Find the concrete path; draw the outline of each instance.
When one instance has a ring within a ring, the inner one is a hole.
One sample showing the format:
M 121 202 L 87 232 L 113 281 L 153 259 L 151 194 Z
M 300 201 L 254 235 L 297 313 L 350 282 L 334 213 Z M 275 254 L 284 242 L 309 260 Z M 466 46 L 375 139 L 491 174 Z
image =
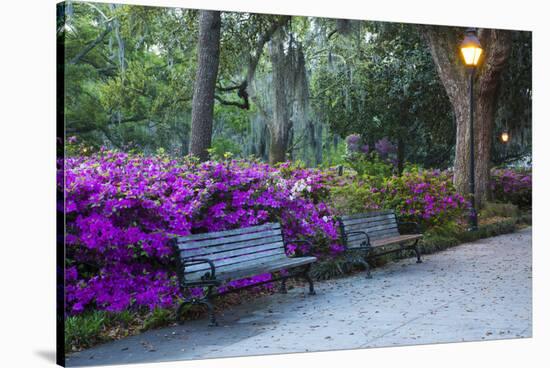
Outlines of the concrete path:
M 317 296 L 308 296 L 302 286 L 291 290 L 286 295 L 278 294 L 259 298 L 251 303 L 231 308 L 219 317 L 220 328 L 208 328 L 205 320 L 188 322 L 184 325 L 149 331 L 140 335 L 109 343 L 69 356 L 67 366 L 116 364 L 227 357 L 236 356 L 421 344 L 532 337 L 531 228 L 510 234 L 466 244 L 424 257 L 424 263 L 416 264 L 413 258 L 399 261 L 373 271 L 373 278 L 368 280 L 361 274 L 336 280 L 316 283 Z

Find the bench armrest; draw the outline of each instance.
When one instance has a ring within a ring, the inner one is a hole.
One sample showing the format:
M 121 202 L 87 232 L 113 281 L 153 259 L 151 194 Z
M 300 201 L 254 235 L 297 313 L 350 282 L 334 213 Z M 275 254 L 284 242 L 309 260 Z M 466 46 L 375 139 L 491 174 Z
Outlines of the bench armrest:
M 305 239 L 301 239 L 299 240 L 285 241 L 284 247 L 285 245 L 285 252 L 286 250 L 287 244 L 297 244 L 304 243 L 308 245 L 309 245 L 309 249 L 310 251 L 313 247 L 313 243 L 309 240 Z M 311 255 L 309 251 L 307 252 L 305 252 L 304 255 L 307 256 Z
M 209 279 L 215 279 L 216 277 L 215 269 L 215 265 L 213 261 L 209 259 L 203 258 L 191 258 L 189 259 L 182 259 L 181 263 L 183 271 L 184 274 L 185 272 L 185 267 L 188 266 L 195 265 L 203 263 L 207 263 L 209 265 L 210 269 L 210 274 L 208 278 Z
M 421 234 L 420 228 L 418 223 L 416 222 L 398 222 L 398 228 L 400 229 L 402 225 L 406 225 L 411 226 L 414 228 L 415 232 L 415 234 Z
M 346 238 L 348 237 L 346 236 L 360 234 L 365 236 L 366 240 L 366 244 L 363 242 L 360 247 L 369 247 L 370 245 L 370 238 L 367 232 L 365 231 L 351 231 L 345 233 Z M 364 244 L 366 245 L 363 245 Z

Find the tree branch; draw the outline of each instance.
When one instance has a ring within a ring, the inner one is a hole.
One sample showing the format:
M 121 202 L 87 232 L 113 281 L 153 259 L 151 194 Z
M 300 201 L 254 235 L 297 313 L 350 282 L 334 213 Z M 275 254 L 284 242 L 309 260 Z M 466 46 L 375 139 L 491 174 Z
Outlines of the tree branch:
M 482 29 L 480 32 L 480 41 L 486 52 L 479 75 L 480 94 L 482 94 L 494 91 L 497 87 L 501 72 L 505 66 L 511 51 L 512 43 L 511 31 L 490 29 Z
M 237 101 L 231 101 L 225 100 L 218 95 L 215 95 L 214 97 L 217 101 L 223 105 L 231 106 L 235 106 L 240 108 L 243 109 L 249 109 L 249 105 L 248 98 L 244 100 L 246 102 L 242 103 L 241 103 Z
M 77 133 L 86 133 L 91 132 L 97 130 L 103 130 L 106 126 L 119 124 L 119 122 L 109 122 L 104 125 L 99 125 L 95 123 L 91 123 L 79 121 L 74 121 L 70 122 L 67 122 L 66 132 L 70 134 Z M 126 123 L 139 121 L 144 120 L 147 116 L 140 115 L 136 115 L 121 120 L 120 123 Z M 77 125 L 84 125 L 81 127 L 69 127 L 76 124 Z
M 458 36 L 461 32 L 461 28 L 434 26 L 426 26 L 421 28 L 422 34 L 427 42 L 428 46 L 436 67 L 449 97 L 453 99 L 465 91 L 460 91 L 460 85 L 454 82 L 465 79 L 465 73 L 466 69 L 461 64 L 460 57 L 458 49 L 460 40 Z
M 106 28 L 94 41 L 90 43 L 79 53 L 72 59 L 69 62 L 69 64 L 76 64 L 94 48 L 100 43 L 103 41 L 106 36 L 110 33 L 112 29 L 110 25 L 111 24 L 107 24 Z
M 248 86 L 254 77 L 256 69 L 262 54 L 264 46 L 272 37 L 276 31 L 290 20 L 290 16 L 283 16 L 273 23 L 265 33 L 261 35 L 256 43 L 254 51 L 249 60 L 249 65 L 246 78 L 240 84 L 227 87 L 224 87 L 220 85 L 215 88 L 221 92 L 228 92 L 237 90 L 238 97 L 244 101 L 242 102 L 224 100 L 220 95 L 215 95 L 216 100 L 223 105 L 240 107 L 239 108 L 248 110 L 250 108 Z
M 283 16 L 276 22 L 272 23 L 268 30 L 260 37 L 256 43 L 255 51 L 253 55 L 249 58 L 249 68 L 246 79 L 247 83 L 250 83 L 254 77 L 257 66 L 263 52 L 263 49 L 265 45 L 272 37 L 275 32 L 281 27 L 290 21 L 290 16 Z

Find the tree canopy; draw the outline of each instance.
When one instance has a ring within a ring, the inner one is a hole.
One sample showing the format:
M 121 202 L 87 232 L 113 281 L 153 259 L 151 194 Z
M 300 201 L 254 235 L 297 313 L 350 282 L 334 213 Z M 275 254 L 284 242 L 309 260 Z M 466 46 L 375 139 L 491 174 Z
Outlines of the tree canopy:
M 302 160 L 307 166 L 333 165 L 340 162 L 346 136 L 359 133 L 364 144 L 372 147 L 383 138 L 396 145 L 399 168 L 408 162 L 427 167 L 447 168 L 453 166 L 456 140 L 456 116 L 429 48 L 423 26 L 393 23 L 229 12 L 221 12 L 220 49 L 214 96 L 211 155 L 223 155 L 226 151 L 237 157 L 253 156 L 266 161 Z M 91 147 L 104 146 L 147 153 L 162 149 L 177 155 L 189 153 L 194 88 L 198 64 L 199 10 L 74 2 L 68 1 L 58 23 L 58 37 L 65 51 L 65 114 L 66 134 Z M 494 165 L 529 155 L 531 142 L 531 37 L 529 32 L 513 31 L 510 57 L 504 67 L 496 99 L 495 132 L 509 131 L 512 138 L 510 146 L 503 146 L 496 133 L 492 138 L 491 159 Z

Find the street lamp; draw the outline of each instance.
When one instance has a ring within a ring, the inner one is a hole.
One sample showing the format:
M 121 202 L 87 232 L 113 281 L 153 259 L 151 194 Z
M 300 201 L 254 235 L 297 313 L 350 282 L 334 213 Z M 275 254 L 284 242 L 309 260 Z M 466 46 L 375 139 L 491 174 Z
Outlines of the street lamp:
M 475 207 L 475 185 L 474 152 L 474 95 L 473 91 L 474 87 L 474 78 L 476 67 L 479 63 L 480 57 L 483 51 L 480 43 L 477 37 L 475 28 L 468 28 L 465 32 L 465 36 L 460 46 L 460 48 L 465 64 L 469 70 L 470 74 L 470 83 L 469 87 L 470 99 L 470 179 L 471 208 L 470 209 L 470 230 L 473 231 L 477 230 L 478 226 L 477 221 L 477 215 Z
M 509 141 L 509 133 L 506 131 L 505 131 L 501 133 L 501 139 L 503 143 L 508 143 Z
M 510 140 L 510 136 L 507 130 L 504 130 L 501 134 L 500 138 L 502 142 L 504 145 L 504 158 L 503 160 L 505 163 L 508 158 L 508 144 Z

